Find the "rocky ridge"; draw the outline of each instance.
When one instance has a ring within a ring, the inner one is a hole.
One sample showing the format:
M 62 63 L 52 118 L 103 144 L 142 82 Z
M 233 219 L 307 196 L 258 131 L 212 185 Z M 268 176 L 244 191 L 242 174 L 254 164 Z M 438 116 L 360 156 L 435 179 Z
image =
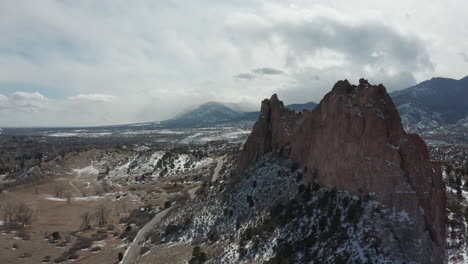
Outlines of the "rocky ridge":
M 297 114 L 287 109 L 275 94 L 262 102 L 260 117 L 245 145 L 240 157 L 239 170 L 244 171 L 266 153 L 277 152 L 280 156 L 291 159 L 300 167 L 304 169 L 304 183 L 311 183 L 315 181 L 324 186 L 339 189 L 361 197 L 365 196 L 380 203 L 395 214 L 407 215 L 412 224 L 406 228 L 390 228 L 396 243 L 385 236 L 381 238 L 388 248 L 396 247 L 411 259 L 429 263 L 441 263 L 446 257 L 445 249 L 446 203 L 445 189 L 440 170 L 431 163 L 425 143 L 418 135 L 405 133 L 397 110 L 383 85 L 372 86 L 362 78 L 357 86 L 351 85 L 347 80 L 337 82 L 331 92 L 327 94 L 313 111 L 304 111 Z

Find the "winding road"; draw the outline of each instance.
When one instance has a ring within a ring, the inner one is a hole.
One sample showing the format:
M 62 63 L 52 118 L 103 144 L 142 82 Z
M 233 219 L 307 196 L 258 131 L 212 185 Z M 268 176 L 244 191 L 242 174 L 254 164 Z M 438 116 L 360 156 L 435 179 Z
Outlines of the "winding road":
M 126 251 L 120 264 L 132 264 L 137 262 L 140 256 L 141 249 L 143 244 L 146 240 L 146 235 L 152 230 L 154 226 L 158 224 L 163 217 L 172 209 L 170 207 L 159 212 L 147 223 L 145 225 L 139 232 L 131 244 Z
M 217 166 L 216 166 L 212 176 L 211 182 L 215 182 L 217 180 L 219 173 L 223 166 L 224 162 L 224 156 L 217 158 Z M 202 186 L 198 186 L 189 190 L 188 192 L 190 196 L 190 199 L 194 199 L 196 196 L 196 191 Z
M 140 256 L 141 249 L 143 245 L 146 240 L 146 236 L 161 220 L 172 208 L 168 208 L 161 211 L 155 215 L 155 217 L 147 223 L 145 225 L 139 232 L 131 244 L 126 251 L 120 264 L 132 264 L 137 263 Z M 219 173 L 223 167 L 225 155 L 217 159 L 217 165 L 214 171 L 211 182 L 215 182 L 217 180 Z M 189 191 L 192 200 L 195 196 L 195 193 L 199 186 Z
M 217 165 L 214 171 L 212 178 L 212 182 L 215 182 L 217 180 L 219 173 L 223 166 L 224 162 L 224 160 L 225 156 L 222 156 L 217 159 Z

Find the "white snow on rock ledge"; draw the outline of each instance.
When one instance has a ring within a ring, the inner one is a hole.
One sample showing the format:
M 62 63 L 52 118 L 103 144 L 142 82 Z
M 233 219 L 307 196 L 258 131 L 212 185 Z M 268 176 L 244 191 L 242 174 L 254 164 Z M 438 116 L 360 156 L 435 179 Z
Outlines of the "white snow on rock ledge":
M 102 199 L 102 197 L 98 196 L 87 196 L 85 197 L 72 197 L 71 201 L 93 201 Z M 57 201 L 64 202 L 68 200 L 65 198 L 51 197 L 47 197 L 44 199 L 51 201 Z
M 90 166 L 79 169 L 73 169 L 73 171 L 80 174 L 84 173 L 93 174 L 99 174 L 99 170 L 93 167 L 95 166 L 91 165 Z

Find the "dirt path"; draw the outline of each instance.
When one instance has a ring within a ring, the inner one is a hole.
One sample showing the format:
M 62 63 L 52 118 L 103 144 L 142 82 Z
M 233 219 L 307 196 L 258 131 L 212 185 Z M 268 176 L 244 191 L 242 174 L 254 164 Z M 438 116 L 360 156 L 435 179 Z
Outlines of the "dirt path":
M 217 180 L 219 173 L 223 166 L 224 162 L 224 160 L 225 156 L 224 156 L 217 158 L 217 165 L 214 171 L 212 178 L 212 182 L 215 182 Z
M 200 186 L 196 186 L 198 187 L 195 187 L 189 190 L 188 192 L 190 196 L 190 199 L 194 199 L 196 195 L 196 191 L 200 188 L 202 187 Z
M 71 185 L 79 194 L 80 192 L 80 190 L 73 184 L 73 180 L 74 180 L 78 179 L 81 175 L 81 172 L 78 172 L 78 175 L 69 181 L 69 185 Z
M 119 263 L 124 264 L 132 264 L 137 262 L 140 255 L 141 248 L 143 244 L 146 239 L 146 236 L 159 221 L 169 212 L 171 208 L 168 208 L 161 211 L 141 229 L 131 244 L 126 251 L 124 255 L 123 260 Z
M 74 170 L 76 175 L 76 177 L 75 177 L 69 181 L 69 185 L 71 185 L 77 192 L 81 194 L 81 191 L 75 186 L 77 185 L 74 185 L 73 181 L 76 180 L 82 176 L 83 172 L 83 168 L 81 169 L 76 169 Z M 93 161 L 92 160 L 90 166 L 92 171 L 94 168 Z

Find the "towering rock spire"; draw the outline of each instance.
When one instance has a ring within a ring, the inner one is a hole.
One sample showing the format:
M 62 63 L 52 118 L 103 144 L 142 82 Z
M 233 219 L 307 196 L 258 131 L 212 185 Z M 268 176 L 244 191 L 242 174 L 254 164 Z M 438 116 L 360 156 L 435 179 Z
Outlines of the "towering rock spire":
M 397 110 L 383 85 L 370 85 L 367 80 L 361 79 L 358 86 L 352 85 L 346 80 L 337 82 L 333 88 L 312 112 L 307 111 L 297 114 L 285 108 L 276 95 L 262 102 L 260 117 L 245 145 L 240 158 L 239 169 L 244 170 L 260 156 L 268 152 L 277 151 L 279 155 L 290 158 L 305 170 L 304 182 L 309 183 L 316 177 L 320 184 L 341 189 L 360 196 L 369 196 L 396 214 L 407 214 L 412 220 L 413 225 L 407 230 L 395 230 L 395 235 L 399 240 L 404 254 L 413 255 L 416 260 L 421 257 L 422 263 L 440 263 L 445 257 L 445 246 L 446 204 L 445 189 L 440 170 L 433 168 L 426 145 L 418 135 L 405 133 Z M 407 247 L 419 239 L 422 246 L 417 250 Z

